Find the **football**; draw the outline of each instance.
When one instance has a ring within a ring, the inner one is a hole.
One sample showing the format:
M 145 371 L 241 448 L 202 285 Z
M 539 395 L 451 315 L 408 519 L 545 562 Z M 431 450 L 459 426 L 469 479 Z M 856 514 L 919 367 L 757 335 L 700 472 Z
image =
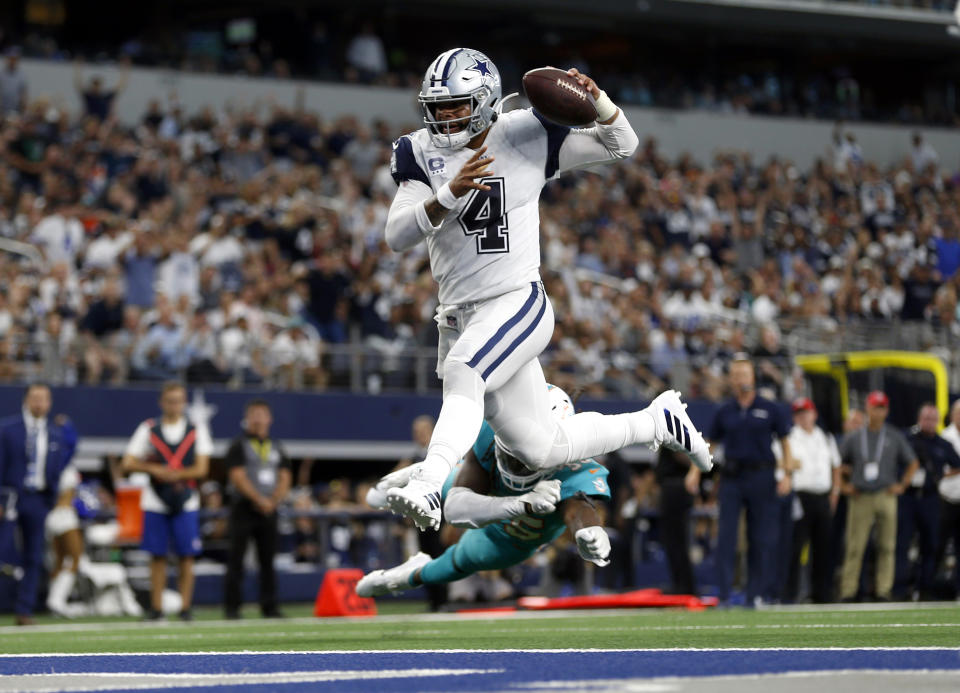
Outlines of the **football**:
M 560 125 L 573 126 L 582 126 L 593 122 L 597 116 L 594 96 L 563 70 L 551 67 L 544 67 L 528 71 L 523 77 L 522 82 L 527 98 L 537 111 L 549 120 Z

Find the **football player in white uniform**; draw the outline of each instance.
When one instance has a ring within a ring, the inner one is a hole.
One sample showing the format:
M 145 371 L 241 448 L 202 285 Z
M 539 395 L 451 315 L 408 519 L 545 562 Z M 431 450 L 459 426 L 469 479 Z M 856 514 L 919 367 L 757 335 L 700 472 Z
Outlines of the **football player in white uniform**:
M 568 73 L 596 98 L 597 122 L 588 128 L 558 126 L 530 108 L 504 113 L 500 76 L 492 61 L 480 51 L 458 47 L 440 54 L 427 70 L 419 96 L 425 127 L 395 141 L 391 169 L 399 188 L 388 215 L 385 240 L 394 251 L 403 251 L 425 241 L 433 274 L 439 285 L 439 306 L 436 317 L 440 333 L 437 373 L 444 380 L 442 408 L 424 461 L 383 482 L 391 509 L 414 520 L 419 528 L 439 527 L 442 483 L 475 440 L 485 417 L 494 430 L 498 447 L 536 471 L 599 455 L 633 444 L 669 445 L 686 452 L 701 469 L 711 468 L 710 451 L 686 414 L 678 392 L 664 392 L 646 410 L 611 416 L 587 412 L 557 422 L 551 417 L 545 379 L 537 358 L 548 343 L 554 327 L 553 310 L 540 281 L 539 196 L 546 182 L 563 172 L 629 157 L 639 142 L 625 116 L 589 77 L 572 68 Z
M 441 584 L 460 580 L 479 571 L 496 570 L 519 564 L 569 530 L 583 559 L 602 567 L 609 564 L 611 545 L 594 499 L 604 501 L 610 498 L 607 469 L 590 459 L 543 472 L 533 472 L 509 457 L 496 445 L 495 436 L 489 425 L 483 424 L 478 438 L 464 459 L 451 473 L 444 486 L 444 510 L 448 523 L 468 530 L 438 558 L 432 559 L 422 551 L 394 569 L 372 571 L 358 582 L 355 592 L 362 597 L 379 596 L 412 588 L 422 584 Z M 558 387 L 548 386 L 553 418 L 561 420 L 575 414 L 571 398 Z M 376 507 L 382 507 L 382 494 L 374 488 L 367 494 L 367 502 Z

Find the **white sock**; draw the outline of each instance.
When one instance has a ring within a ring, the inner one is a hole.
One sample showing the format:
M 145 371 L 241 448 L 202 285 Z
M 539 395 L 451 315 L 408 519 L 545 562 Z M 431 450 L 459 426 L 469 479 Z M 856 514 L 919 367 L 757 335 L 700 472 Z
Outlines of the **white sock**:
M 574 415 L 558 422 L 558 433 L 549 456 L 547 467 L 553 467 L 601 455 L 632 445 L 652 442 L 655 434 L 655 422 L 652 414 L 645 410 L 641 411 L 615 415 L 604 415 L 594 412 L 586 412 Z
M 452 394 L 445 397 L 428 449 L 426 458 L 422 464 L 421 479 L 442 484 L 453 467 L 460 461 L 476 440 L 483 421 L 483 406 L 469 397 L 457 394 Z
M 67 601 L 74 587 L 76 576 L 70 569 L 62 569 L 50 583 L 47 601 L 47 605 L 50 610 L 59 614 L 65 614 L 67 611 Z
M 126 582 L 124 582 L 118 585 L 118 589 L 120 597 L 120 601 L 123 611 L 128 615 L 137 617 L 142 616 L 143 612 L 142 608 L 138 602 L 132 590 Z

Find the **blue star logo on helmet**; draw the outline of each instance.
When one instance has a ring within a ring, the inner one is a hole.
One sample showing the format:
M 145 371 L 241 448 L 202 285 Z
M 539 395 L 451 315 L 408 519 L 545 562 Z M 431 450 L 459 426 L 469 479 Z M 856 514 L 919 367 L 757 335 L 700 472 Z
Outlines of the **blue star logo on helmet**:
M 477 72 L 482 76 L 489 76 L 492 74 L 488 66 L 488 61 L 474 58 L 474 64 L 466 69 Z

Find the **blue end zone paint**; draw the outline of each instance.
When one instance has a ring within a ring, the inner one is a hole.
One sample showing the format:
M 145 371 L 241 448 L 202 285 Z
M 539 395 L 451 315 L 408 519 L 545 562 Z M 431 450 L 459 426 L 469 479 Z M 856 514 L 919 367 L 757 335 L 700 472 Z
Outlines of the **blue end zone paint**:
M 481 691 L 503 690 L 519 683 L 542 681 L 579 681 L 595 679 L 712 676 L 865 669 L 899 671 L 960 670 L 960 650 L 916 649 L 871 650 L 867 649 L 796 649 L 788 650 L 668 650 L 529 652 L 407 652 L 235 654 L 74 656 L 0 657 L 0 670 L 4 675 L 107 672 L 181 674 L 256 674 L 282 672 L 365 671 L 425 669 L 465 669 L 504 670 L 497 673 L 456 676 L 421 676 L 317 682 L 234 685 L 175 689 L 211 693 L 227 691 L 368 691 L 375 688 L 394 691 L 447 691 L 453 688 Z

